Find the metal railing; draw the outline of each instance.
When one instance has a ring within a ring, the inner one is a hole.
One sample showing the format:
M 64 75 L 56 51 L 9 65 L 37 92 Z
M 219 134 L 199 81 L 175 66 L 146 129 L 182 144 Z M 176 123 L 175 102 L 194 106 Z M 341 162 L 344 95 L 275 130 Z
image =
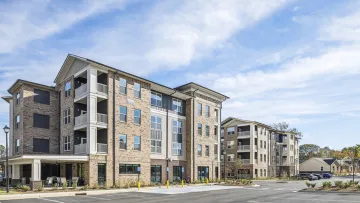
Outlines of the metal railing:
M 79 87 L 75 89 L 75 97 L 77 97 L 81 95 L 87 91 L 87 86 L 88 85 L 84 84 Z
M 107 114 L 105 114 L 97 113 L 97 122 L 104 123 L 108 123 L 107 116 Z
M 244 131 L 242 132 L 238 132 L 238 137 L 250 136 L 250 131 Z
M 97 91 L 102 93 L 107 94 L 108 93 L 108 89 L 107 85 L 101 84 L 102 83 L 97 83 Z
M 77 144 L 79 145 L 74 145 L 74 154 L 81 154 L 86 153 L 86 144 Z
M 99 143 L 97 143 L 97 153 L 107 153 L 108 149 L 107 144 Z
M 79 116 L 75 117 L 75 125 L 79 125 L 83 124 L 87 122 L 87 114 L 82 114 Z
M 241 163 L 244 164 L 250 164 L 250 159 L 240 159 Z
M 250 145 L 240 145 L 239 147 L 238 145 L 238 150 L 250 150 Z

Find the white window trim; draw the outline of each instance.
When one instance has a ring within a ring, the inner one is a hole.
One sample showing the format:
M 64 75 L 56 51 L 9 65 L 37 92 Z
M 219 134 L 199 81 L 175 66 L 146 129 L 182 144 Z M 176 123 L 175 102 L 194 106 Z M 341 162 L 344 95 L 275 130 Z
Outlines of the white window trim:
M 65 93 L 65 97 L 69 97 L 71 94 L 71 84 L 72 86 L 71 81 L 67 81 L 65 84 L 64 89 Z M 66 88 L 67 84 L 69 84 L 70 87 L 67 91 L 67 86 Z
M 134 97 L 136 98 L 141 98 L 141 84 L 136 82 L 134 82 Z M 135 84 L 139 84 L 139 90 L 135 89 Z M 139 97 L 136 96 L 135 93 L 135 92 L 139 92 Z
M 203 145 L 199 144 L 197 146 L 197 156 L 202 156 L 202 146 Z M 200 151 L 199 149 L 200 147 Z
M 134 120 L 134 124 L 141 125 L 141 110 L 139 109 L 134 109 Z M 135 115 L 135 111 L 139 111 L 140 115 L 138 116 Z M 138 124 L 137 122 L 135 122 L 136 119 L 135 118 L 138 118 L 139 120 Z
M 183 142 L 179 143 L 180 142 L 177 142 L 179 134 L 183 140 L 183 122 L 179 120 L 173 120 L 172 133 L 173 136 L 172 137 L 172 155 L 177 156 L 182 156 L 183 152 Z M 174 126 L 174 122 L 176 122 L 176 126 Z M 174 153 L 174 150 L 176 150 L 176 153 Z M 181 125 L 178 124 L 181 123 Z M 176 139 L 173 138 L 175 137 Z M 179 130 L 180 128 L 180 132 Z
M 119 90 L 120 94 L 126 95 L 127 93 L 127 80 L 125 78 L 121 78 L 121 76 L 119 80 L 120 88 Z M 122 86 L 121 84 L 121 80 L 125 80 L 125 86 Z M 121 87 L 124 87 L 125 89 L 125 93 L 121 92 Z
M 162 107 L 162 94 L 154 92 L 151 92 L 151 94 L 157 96 L 155 97 L 160 97 L 160 105 L 158 105 L 159 100 L 158 100 L 154 98 L 156 102 L 154 103 L 156 104 L 152 104 L 150 100 L 150 102 L 152 106 Z M 151 100 L 153 99 L 152 97 Z
M 162 117 L 158 116 L 152 116 L 151 117 L 151 132 L 150 141 L 151 153 L 154 154 L 162 154 Z M 155 118 L 155 122 L 152 121 L 152 118 L 154 117 Z M 152 131 L 153 132 L 155 133 L 155 137 L 151 135 L 153 135 Z M 154 141 L 155 145 L 152 145 L 152 141 Z M 158 142 L 160 142 L 160 146 L 157 145 Z M 158 121 L 159 117 L 160 119 L 160 124 Z M 152 151 L 152 149 L 155 149 L 155 151 Z M 160 148 L 160 152 L 158 151 Z M 152 127 L 155 126 L 155 128 Z
M 200 103 L 198 103 L 197 108 L 197 112 L 198 116 L 201 116 L 202 114 L 202 104 Z M 199 108 L 200 106 L 200 110 Z
M 141 151 L 141 136 L 137 135 L 134 135 L 134 143 L 133 150 L 136 151 Z M 135 137 L 139 137 L 139 143 L 135 143 Z M 139 149 L 135 149 L 135 144 L 139 145 Z
M 119 117 L 120 122 L 127 122 L 127 107 L 125 106 L 120 106 L 119 109 L 120 112 L 118 113 L 120 114 Z M 121 113 L 121 107 L 124 107 L 126 111 L 126 114 Z M 121 115 L 125 115 L 125 121 L 121 120 Z
M 71 140 L 70 136 L 65 136 L 64 139 L 64 151 L 71 151 Z
M 206 105 L 205 106 L 205 117 L 208 118 L 210 117 L 210 106 Z M 207 109 L 208 107 L 208 111 Z
M 66 109 L 64 110 L 63 121 L 64 124 L 68 124 L 71 123 L 71 111 L 69 107 L 68 109 Z
M 182 101 L 178 99 L 174 98 L 173 97 L 172 102 L 173 111 L 180 113 L 182 113 Z M 176 109 L 174 109 L 174 106 L 176 106 Z M 175 105 L 174 103 L 175 101 Z
M 127 135 L 125 134 L 120 134 L 119 138 L 119 149 L 121 150 L 127 150 Z M 123 149 L 121 148 L 121 144 L 120 143 L 121 143 L 120 138 L 120 136 L 125 136 L 125 149 Z

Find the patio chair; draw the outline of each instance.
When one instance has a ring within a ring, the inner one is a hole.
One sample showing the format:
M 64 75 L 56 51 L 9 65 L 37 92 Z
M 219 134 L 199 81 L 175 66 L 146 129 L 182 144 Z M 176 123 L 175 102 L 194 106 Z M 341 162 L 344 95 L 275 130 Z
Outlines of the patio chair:
M 52 186 L 53 184 L 53 177 L 47 177 L 45 184 L 47 186 Z

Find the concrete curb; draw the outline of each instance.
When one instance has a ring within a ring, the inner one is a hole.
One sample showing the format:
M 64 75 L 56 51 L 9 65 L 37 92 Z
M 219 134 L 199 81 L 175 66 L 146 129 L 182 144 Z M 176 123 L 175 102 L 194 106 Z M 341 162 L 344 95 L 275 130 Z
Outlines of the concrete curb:
M 329 193 L 342 194 L 353 194 L 360 195 L 360 192 L 350 192 L 352 191 L 347 192 L 331 191 L 310 191 L 304 190 L 300 190 L 297 192 L 310 193 L 314 193 L 325 194 Z

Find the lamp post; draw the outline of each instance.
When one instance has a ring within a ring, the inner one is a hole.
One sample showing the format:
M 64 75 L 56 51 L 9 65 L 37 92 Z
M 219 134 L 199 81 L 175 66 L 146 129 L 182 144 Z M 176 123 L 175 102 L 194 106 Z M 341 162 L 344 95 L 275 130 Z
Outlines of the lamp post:
M 6 137 L 6 192 L 9 193 L 9 176 L 8 161 L 8 134 L 10 130 L 10 129 L 6 124 L 5 127 L 3 129 L 5 133 Z
M 226 165 L 225 167 L 226 163 L 226 152 L 225 148 L 223 152 L 224 158 L 223 156 L 224 162 L 224 169 L 223 167 L 224 171 L 224 181 L 226 181 Z

